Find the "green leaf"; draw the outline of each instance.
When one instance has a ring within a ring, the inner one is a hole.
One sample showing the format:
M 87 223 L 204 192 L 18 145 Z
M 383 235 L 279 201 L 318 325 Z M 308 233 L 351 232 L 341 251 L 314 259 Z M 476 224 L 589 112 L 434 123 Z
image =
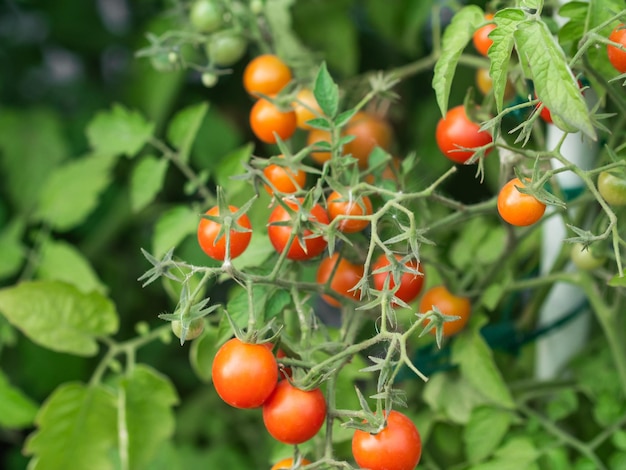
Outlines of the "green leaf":
M 198 378 L 204 382 L 210 382 L 212 375 L 212 366 L 214 357 L 221 345 L 218 341 L 218 328 L 207 325 L 202 335 L 198 338 L 192 341 L 189 353 L 191 366 Z
M 0 370 L 0 427 L 11 429 L 22 429 L 32 427 L 39 406 L 31 399 L 20 390 L 10 384 L 6 376 Z
M 102 111 L 95 116 L 88 125 L 86 131 L 87 137 L 91 146 L 97 153 L 110 156 L 125 155 L 132 158 L 139 152 L 152 136 L 154 129 L 154 125 L 148 121 L 138 112 L 129 110 L 119 104 L 115 104 L 110 111 Z
M 484 20 L 484 14 L 482 9 L 474 5 L 470 5 L 463 8 L 457 12 L 443 34 L 441 54 L 435 66 L 432 86 L 435 91 L 438 105 L 442 115 L 446 114 L 448 107 L 448 100 L 458 61 L 463 51 L 471 39 L 476 29 Z
M 252 155 L 254 148 L 254 144 L 247 144 L 223 157 L 215 170 L 215 177 L 217 184 L 225 189 L 228 195 L 234 194 L 245 188 L 249 188 L 248 182 L 242 180 L 238 181 L 232 180 L 231 177 L 237 175 L 242 174 L 244 170 L 243 164 L 248 162 Z
M 469 421 L 463 430 L 463 440 L 465 445 L 466 453 L 470 462 L 476 463 L 490 456 L 499 445 L 507 433 L 512 421 L 512 416 L 510 412 L 505 410 L 486 406 L 481 406 L 473 410 Z
M 10 176 L 3 179 L 2 187 L 16 209 L 23 214 L 29 213 L 33 210 L 38 200 L 41 188 L 51 172 L 67 157 L 68 151 L 63 135 L 62 122 L 61 117 L 50 110 L 43 109 L 21 110 L 8 109 L 3 107 L 0 113 L 0 164 L 5 174 Z
M 530 438 L 522 437 L 514 437 L 509 440 L 501 447 L 496 451 L 495 458 L 487 462 L 472 467 L 472 470 L 533 470 L 538 468 L 534 463 L 540 454 Z
M 335 117 L 338 111 L 339 101 L 339 90 L 337 85 L 333 80 L 327 69 L 326 63 L 322 63 L 320 67 L 315 81 L 313 93 L 324 115 L 330 118 Z
M 514 34 L 516 49 L 525 70 L 530 71 L 538 98 L 550 109 L 554 123 L 565 132 L 573 132 L 580 131 L 594 141 L 597 136 L 586 103 L 579 88 L 578 83 L 567 64 L 565 55 L 545 23 L 536 21 L 525 21 L 520 23 Z
M 130 185 L 130 193 L 131 207 L 134 212 L 138 212 L 152 202 L 162 187 L 169 164 L 168 160 L 150 155 L 142 157 L 133 170 Z
M 20 219 L 15 219 L 0 232 L 0 261 L 0 279 L 8 278 L 16 274 L 24 263 L 25 257 L 25 249 L 21 242 L 21 240 L 24 230 L 24 224 Z
M 52 172 L 42 187 L 36 214 L 39 219 L 45 221 L 53 228 L 60 231 L 66 231 L 75 227 L 84 221 L 97 205 L 99 196 L 104 189 L 110 184 L 112 178 L 111 170 L 115 161 L 114 157 L 107 157 L 91 155 L 66 164 Z
M 562 26 L 558 33 L 559 42 L 562 44 L 571 43 L 574 45 L 578 44 L 585 31 L 585 25 L 587 14 L 589 7 L 589 2 L 575 1 L 564 4 L 559 11 L 559 16 L 570 19 L 567 23 Z
M 167 135 L 170 142 L 174 147 L 178 149 L 178 156 L 184 162 L 189 161 L 189 155 L 199 129 L 206 115 L 209 106 L 208 103 L 199 103 L 188 107 L 178 112 L 171 121 L 167 131 Z
M 34 342 L 51 350 L 83 356 L 91 356 L 96 354 L 99 349 L 95 338 L 115 333 L 118 328 L 118 317 L 114 305 L 110 300 L 98 293 L 84 294 L 72 285 L 55 281 L 26 282 L 0 290 L 0 311 L 10 322 Z
M 563 419 L 575 412 L 579 409 L 579 403 L 577 394 L 572 390 L 562 390 L 552 396 L 547 405 L 547 413 L 551 420 L 556 421 Z
M 63 241 L 48 240 L 42 247 L 41 255 L 37 269 L 37 275 L 39 279 L 46 280 L 64 281 L 77 287 L 81 292 L 86 293 L 93 291 L 105 294 L 107 290 L 106 286 L 101 282 L 91 265 L 84 255 L 73 246 Z
M 188 236 L 196 233 L 200 218 L 199 214 L 194 213 L 188 206 L 175 206 L 162 214 L 156 224 L 153 240 L 152 255 L 160 259 L 163 255 L 171 249 L 177 246 Z
M 65 383 L 56 389 L 44 404 L 36 418 L 37 430 L 27 438 L 24 453 L 33 456 L 28 468 L 32 470 L 63 470 L 70 469 L 113 470 L 118 467 L 114 465 L 111 452 L 115 447 L 117 435 L 115 397 L 108 389 L 101 385 L 88 387 L 79 383 Z
M 462 334 L 458 335 L 452 345 L 452 361 L 459 364 L 461 373 L 464 377 L 470 383 L 494 404 L 507 408 L 514 408 L 514 402 L 511 394 L 504 380 L 493 359 L 492 352 L 479 332 L 475 330 L 465 330 Z
M 175 425 L 172 407 L 178 403 L 178 396 L 170 380 L 147 365 L 138 364 L 134 368 L 131 374 L 124 376 L 120 381 L 118 391 L 118 445 L 121 459 L 128 464 L 127 468 L 134 469 L 149 469 L 152 461 L 162 444 L 166 442 L 173 434 Z
M 508 74 L 508 69 L 514 44 L 514 39 L 513 35 L 519 23 L 524 20 L 525 16 L 524 12 L 518 9 L 509 8 L 497 12 L 494 17 L 496 27 L 488 36 L 494 41 L 488 51 L 488 56 L 490 60 L 490 68 L 489 73 L 493 82 L 493 91 L 498 112 L 502 112 L 505 92 L 507 86 Z

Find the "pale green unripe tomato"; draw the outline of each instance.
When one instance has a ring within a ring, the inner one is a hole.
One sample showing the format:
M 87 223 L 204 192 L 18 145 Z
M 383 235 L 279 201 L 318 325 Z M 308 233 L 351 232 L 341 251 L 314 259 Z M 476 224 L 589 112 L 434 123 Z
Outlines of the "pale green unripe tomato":
M 210 33 L 219 30 L 223 24 L 223 12 L 219 4 L 212 0 L 196 0 L 191 7 L 189 19 L 193 27 L 199 32 Z
M 192 320 L 186 333 L 185 340 L 191 340 L 197 338 L 203 332 L 204 328 L 204 320 L 200 318 Z M 182 324 L 179 320 L 175 320 L 171 322 L 171 327 L 173 332 L 178 338 L 182 338 Z
M 607 259 L 604 257 L 598 257 L 587 247 L 586 249 L 582 243 L 575 243 L 572 247 L 570 255 L 571 255 L 571 259 L 578 269 L 588 271 L 593 270 L 602 266 Z

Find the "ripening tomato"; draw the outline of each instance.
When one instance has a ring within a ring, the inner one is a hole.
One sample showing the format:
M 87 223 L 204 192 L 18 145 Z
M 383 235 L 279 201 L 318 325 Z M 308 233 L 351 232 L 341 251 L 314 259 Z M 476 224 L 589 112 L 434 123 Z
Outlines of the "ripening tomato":
M 488 95 L 492 91 L 493 85 L 493 81 L 487 68 L 478 68 L 476 71 L 475 79 L 477 87 L 483 95 Z M 504 100 L 507 101 L 511 99 L 515 96 L 515 89 L 511 82 L 507 80 L 504 93 Z
M 192 4 L 189 16 L 192 26 L 198 31 L 206 33 L 210 33 L 219 30 L 223 23 L 223 11 L 219 3 L 213 0 L 197 0 Z
M 272 437 L 281 442 L 293 445 L 302 443 L 312 438 L 321 429 L 326 417 L 326 404 L 324 396 L 319 388 L 308 391 L 298 389 L 286 380 L 279 381 L 273 392 L 263 405 L 263 418 L 265 426 Z
M 589 271 L 599 268 L 606 262 L 606 258 L 602 256 L 596 256 L 589 247 L 587 247 L 581 243 L 574 243 L 571 249 L 570 256 L 575 266 L 580 270 Z
M 319 142 L 324 142 L 331 143 L 331 135 L 329 131 L 314 128 L 309 131 L 307 138 L 307 146 L 311 146 Z M 313 160 L 320 165 L 323 165 L 326 161 L 330 160 L 332 155 L 330 151 L 314 151 L 309 154 Z
M 333 191 L 327 199 L 327 206 L 329 215 L 331 221 L 341 216 L 367 216 L 372 214 L 373 210 L 371 199 L 367 196 L 361 196 L 353 200 L 350 192 L 347 200 L 339 192 Z M 369 225 L 369 220 L 363 219 L 357 219 L 343 218 L 337 226 L 338 230 L 345 233 L 354 233 L 362 230 Z
M 287 253 L 287 258 L 293 260 L 305 260 L 314 258 L 323 252 L 327 245 L 327 242 L 321 234 L 315 236 L 309 228 L 305 228 L 300 235 L 301 241 L 296 236 L 291 244 Z M 278 253 L 282 253 L 286 248 L 292 233 L 292 227 L 288 225 L 276 225 L 277 222 L 291 222 L 291 214 L 281 205 L 277 205 L 270 215 L 268 226 L 268 234 L 271 242 Z M 327 225 L 329 221 L 327 213 L 319 204 L 315 204 L 310 211 L 309 222 L 316 222 L 320 224 Z M 292 201 L 285 201 L 288 207 L 298 212 L 298 205 Z M 299 213 L 296 213 L 296 217 L 300 217 Z M 302 198 L 298 200 L 302 203 Z
M 314 119 L 322 115 L 321 108 L 317 102 L 313 92 L 309 89 L 301 89 L 296 96 L 296 100 L 293 104 L 294 112 L 296 113 L 297 125 L 300 129 L 307 130 L 312 130 L 311 126 L 307 124 L 307 121 Z
M 481 131 L 479 125 L 468 118 L 463 105 L 459 105 L 449 110 L 445 117 L 441 118 L 438 123 L 436 129 L 436 141 L 439 148 L 444 155 L 451 160 L 457 163 L 464 163 L 470 159 L 475 153 L 470 150 L 460 150 L 463 149 L 470 149 L 484 146 L 492 142 L 492 137 L 490 133 L 486 131 Z M 493 149 L 490 148 L 485 151 L 485 156 Z
M 255 408 L 263 405 L 273 392 L 278 382 L 278 366 L 275 358 L 270 348 L 262 344 L 255 344 L 245 343 L 237 338 L 233 338 L 220 347 L 214 358 L 212 369 L 212 378 L 214 386 L 219 396 L 228 404 L 237 408 Z
M 292 109 L 284 111 L 280 109 L 273 103 L 265 99 L 259 99 L 253 106 L 250 112 L 249 120 L 253 132 L 262 142 L 274 144 L 277 140 L 276 134 L 283 140 L 289 139 L 294 133 L 296 129 L 296 116 Z
M 393 409 L 387 417 L 384 428 L 376 434 L 371 434 L 365 431 L 356 430 L 352 439 L 352 453 L 359 467 L 370 470 L 413 470 L 420 461 L 422 448 L 421 436 L 413 422 L 405 415 Z
M 611 206 L 622 206 L 626 205 L 626 179 L 608 171 L 602 171 L 598 177 L 597 187 L 603 199 Z
M 272 466 L 271 470 L 289 470 L 293 468 L 299 468 L 300 466 L 304 466 L 311 463 L 308 459 L 302 458 L 298 467 L 294 467 L 294 461 L 292 457 L 281 460 Z
M 433 287 L 424 293 L 420 301 L 419 307 L 421 313 L 425 313 L 431 310 L 435 307 L 444 315 L 461 317 L 452 321 L 447 321 L 443 323 L 443 336 L 448 337 L 456 334 L 462 330 L 468 323 L 471 311 L 471 303 L 468 298 L 454 295 L 443 285 Z M 424 326 L 428 325 L 430 322 L 427 318 L 424 322 Z M 430 333 L 435 334 L 434 329 Z
M 504 220 L 512 225 L 519 226 L 527 226 L 536 223 L 543 215 L 547 206 L 531 195 L 521 193 L 516 187 L 522 188 L 526 186 L 518 178 L 514 178 L 503 186 L 498 195 L 497 202 L 498 211 L 500 215 Z
M 400 278 L 400 284 L 394 296 L 406 303 L 412 302 L 421 292 L 425 278 L 421 264 L 414 260 L 410 260 L 405 263 L 408 269 L 422 273 L 423 274 L 414 274 L 410 272 L 403 272 Z M 386 279 L 389 278 L 388 288 L 393 289 L 396 285 L 394 281 L 392 273 L 389 271 L 373 273 L 373 281 L 375 289 L 381 291 L 385 288 Z M 372 272 L 383 269 L 391 264 L 387 257 L 383 252 L 378 258 L 372 266 Z M 398 261 L 402 261 L 402 256 L 396 254 L 395 256 Z
M 257 57 L 250 61 L 246 67 L 243 74 L 243 84 L 245 89 L 250 95 L 257 96 L 260 94 L 271 96 L 277 94 L 292 80 L 292 76 L 290 68 L 277 56 L 270 54 L 264 54 Z
M 626 50 L 622 50 L 612 45 L 607 45 L 607 52 L 609 60 L 613 67 L 620 73 L 626 73 Z M 624 47 L 626 47 L 626 25 L 622 23 L 615 28 L 608 37 L 609 40 L 622 45 Z
M 494 23 L 489 23 L 481 27 L 476 30 L 473 35 L 473 43 L 475 48 L 478 52 L 484 56 L 488 56 L 488 51 L 492 44 L 493 44 L 493 40 L 487 36 L 497 27 Z M 493 20 L 494 16 L 493 14 L 485 14 L 485 20 L 489 21 Z
M 212 35 L 206 47 L 207 54 L 212 64 L 219 67 L 229 67 L 233 65 L 243 57 L 247 48 L 247 40 L 237 32 L 231 31 L 222 31 Z
M 198 225 L 197 237 L 200 247 L 209 257 L 222 262 L 226 257 L 226 240 L 227 234 L 223 233 L 218 240 L 222 224 L 202 217 Z M 247 230 L 243 231 L 238 231 L 231 229 L 228 235 L 230 239 L 229 259 L 233 259 L 242 254 L 250 243 L 251 235 L 251 224 L 248 215 L 244 214 L 237 220 L 236 224 Z M 205 215 L 214 216 L 220 216 L 219 210 L 219 206 L 214 206 L 205 213 Z M 239 209 L 231 205 L 229 209 L 231 213 L 235 213 Z
M 340 295 L 355 300 L 360 300 L 360 290 L 352 290 L 362 279 L 364 272 L 363 266 L 355 264 L 344 258 L 339 259 L 339 253 L 335 252 L 332 256 L 324 258 L 319 265 L 316 279 L 318 284 L 324 285 L 330 280 L 330 289 Z M 328 295 L 322 295 L 323 299 L 330 305 L 340 308 L 341 304 L 337 299 Z
M 184 340 L 191 340 L 196 338 L 200 336 L 204 329 L 205 324 L 203 318 L 194 318 L 190 323 L 187 330 Z M 178 338 L 182 338 L 182 324 L 180 320 L 175 320 L 171 322 L 171 327 L 172 331 Z
M 305 171 L 301 170 L 293 171 L 291 169 L 275 164 L 269 164 L 264 170 L 264 174 L 267 179 L 273 186 L 276 190 L 282 193 L 294 193 L 301 189 L 305 186 L 307 176 Z M 264 185 L 267 192 L 272 195 L 274 191 L 270 185 Z M 280 154 L 279 158 L 284 158 L 284 156 Z
M 358 166 L 362 169 L 367 168 L 369 164 L 369 156 L 372 150 L 377 146 L 389 151 L 392 145 L 393 133 L 391 126 L 387 121 L 375 115 L 365 112 L 357 112 L 350 120 L 343 131 L 342 135 L 347 136 L 354 136 L 353 140 L 344 145 L 343 150 L 344 155 L 350 155 L 358 160 Z

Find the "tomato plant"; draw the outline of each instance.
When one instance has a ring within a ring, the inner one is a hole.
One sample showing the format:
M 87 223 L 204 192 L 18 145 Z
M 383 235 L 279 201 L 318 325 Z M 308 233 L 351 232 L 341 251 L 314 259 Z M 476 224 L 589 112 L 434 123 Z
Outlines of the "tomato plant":
M 246 91 L 251 95 L 256 96 L 260 94 L 271 96 L 278 94 L 292 79 L 291 69 L 278 57 L 271 54 L 265 54 L 256 57 L 246 65 L 243 75 L 243 84 Z
M 263 420 L 266 428 L 271 436 L 283 443 L 295 445 L 307 441 L 317 434 L 325 422 L 326 414 L 326 404 L 324 396 L 320 389 L 304 390 L 298 388 L 285 380 L 278 383 L 274 391 L 263 405 Z
M 205 325 L 203 319 L 198 318 L 191 321 L 186 332 L 184 336 L 184 340 L 191 340 L 196 338 L 200 336 L 204 330 Z M 172 331 L 177 338 L 183 339 L 183 327 L 182 322 L 178 320 L 173 320 L 171 324 Z
M 471 312 L 471 303 L 468 298 L 454 295 L 444 285 L 440 285 L 431 288 L 426 291 L 420 300 L 419 306 L 420 312 L 425 313 L 436 308 L 442 315 L 460 317 L 443 323 L 442 330 L 444 337 L 449 337 L 458 333 L 464 329 L 469 320 Z M 424 322 L 425 326 L 429 325 L 430 321 L 427 317 Z M 434 333 L 436 330 L 429 330 Z
M 421 437 L 414 423 L 405 415 L 397 411 L 391 411 L 386 417 L 384 426 L 377 433 L 371 433 L 361 430 L 356 430 L 352 439 L 352 452 L 359 467 L 374 470 L 413 470 L 420 461 L 422 449 Z
M 278 366 L 275 358 L 270 349 L 261 344 L 253 344 L 245 343 L 237 338 L 233 338 L 220 347 L 213 361 L 212 368 L 212 378 L 215 389 L 223 401 L 236 408 L 254 408 L 259 407 L 265 403 L 276 387 L 278 382 Z
M 572 246 L 570 255 L 573 263 L 581 270 L 587 271 L 597 269 L 606 263 L 606 257 L 598 256 L 589 248 L 580 243 L 574 243 Z
M 274 189 L 282 193 L 294 193 L 304 188 L 306 183 L 306 172 L 303 170 L 299 170 L 293 171 L 288 168 L 275 164 L 269 164 L 264 170 L 264 174 L 271 185 L 263 185 L 269 194 L 273 194 Z M 284 158 L 281 154 L 280 158 Z
M 353 140 L 345 144 L 343 148 L 344 155 L 350 155 L 357 159 L 359 168 L 367 168 L 369 164 L 369 156 L 373 149 L 378 146 L 387 151 L 391 149 L 393 138 L 393 131 L 389 123 L 379 116 L 365 112 L 358 112 L 352 117 L 343 131 L 343 135 L 348 136 L 354 136 Z
M 297 125 L 300 129 L 307 130 L 311 130 L 312 128 L 307 122 L 320 116 L 322 112 L 320 107 L 316 100 L 312 90 L 304 88 L 299 90 L 296 95 L 296 99 L 293 103 L 294 112 L 296 113 Z
M 607 45 L 607 52 L 609 60 L 613 67 L 620 73 L 626 73 L 626 50 L 617 47 L 612 45 Z M 622 46 L 622 48 L 626 48 L 626 26 L 622 23 L 615 28 L 608 37 L 609 40 Z
M 314 129 L 309 130 L 307 137 L 307 146 L 313 146 L 320 142 L 324 142 L 330 144 L 331 140 L 331 136 L 329 132 L 325 130 L 321 129 Z M 330 151 L 314 151 L 310 153 L 311 158 L 318 164 L 323 165 L 326 161 L 330 160 L 332 155 Z
M 270 215 L 268 223 L 268 234 L 271 242 L 277 252 L 282 253 L 287 250 L 286 258 L 294 260 L 302 260 L 315 258 L 323 252 L 327 246 L 327 242 L 321 234 L 317 234 L 310 228 L 305 227 L 300 231 L 292 235 L 292 227 L 284 223 L 293 223 L 294 215 L 301 224 L 305 224 L 328 225 L 329 219 L 326 210 L 317 203 L 310 210 L 308 219 L 304 221 L 298 218 L 298 203 L 293 201 L 285 200 L 284 204 L 294 212 L 293 216 L 283 205 L 278 204 L 274 209 Z
M 597 182 L 598 191 L 604 200 L 609 204 L 613 206 L 621 206 L 626 205 L 626 179 L 619 176 L 608 171 L 604 171 L 599 174 Z
M 217 260 L 222 261 L 226 258 L 227 248 L 227 237 L 229 245 L 228 257 L 232 259 L 237 257 L 243 253 L 249 244 L 252 235 L 251 230 L 251 224 L 247 215 L 243 214 L 235 221 L 230 222 L 232 228 L 228 230 L 228 233 L 224 233 L 225 229 L 224 224 L 210 218 L 203 217 L 198 224 L 197 233 L 197 239 L 202 250 L 210 257 Z M 215 206 L 205 212 L 205 216 L 212 217 L 227 217 L 221 215 L 219 206 Z M 238 212 L 238 208 L 234 206 L 229 206 L 230 214 Z
M 316 279 L 319 284 L 325 284 L 329 282 L 329 288 L 333 291 L 341 296 L 356 300 L 360 299 L 360 293 L 358 289 L 354 289 L 362 278 L 364 273 L 363 266 L 355 264 L 344 258 L 337 252 L 329 257 L 324 258 L 319 265 Z M 324 300 L 329 304 L 336 307 L 341 307 L 340 301 L 328 295 L 323 295 Z
M 482 56 L 487 56 L 489 49 L 493 43 L 493 40 L 488 36 L 497 26 L 493 23 L 488 23 L 476 30 L 473 35 L 472 40 L 475 48 Z M 487 14 L 484 19 L 489 22 L 493 20 L 494 16 L 493 14 Z
M 351 193 L 346 197 L 342 196 L 339 192 L 333 191 L 327 199 L 328 213 L 331 221 L 340 218 L 337 229 L 345 233 L 353 233 L 361 231 L 369 225 L 369 220 L 355 218 L 361 216 L 367 216 L 372 214 L 373 209 L 371 201 L 368 196 L 361 196 L 353 199 Z
M 201 32 L 210 33 L 219 30 L 223 23 L 223 11 L 219 3 L 214 0 L 196 0 L 191 6 L 189 17 L 191 25 L 197 30 Z
M 517 188 L 524 188 L 525 184 L 521 182 L 518 178 L 513 178 L 503 186 L 498 195 L 497 204 L 498 211 L 500 215 L 504 220 L 512 225 L 519 226 L 527 226 L 536 223 L 543 215 L 547 206 L 535 198 L 534 196 L 520 192 Z
M 249 121 L 253 132 L 260 140 L 266 143 L 276 143 L 278 135 L 282 141 L 288 139 L 292 136 L 296 129 L 296 117 L 293 110 L 282 110 L 273 103 L 265 99 L 259 99 L 253 106 L 250 112 Z
M 404 263 L 405 270 L 400 275 L 398 284 L 395 280 L 391 271 L 390 271 L 392 264 L 387 256 L 384 253 L 380 255 L 372 266 L 373 277 L 373 281 L 375 289 L 382 291 L 386 289 L 393 290 L 398 286 L 394 293 L 395 297 L 408 304 L 418 297 L 421 291 L 424 283 L 425 278 L 421 264 L 414 260 L 409 260 Z M 395 259 L 402 264 L 402 256 L 395 254 Z
M 474 156 L 474 150 L 467 150 L 485 146 L 492 142 L 492 137 L 490 133 L 486 131 L 481 131 L 479 124 L 471 121 L 467 115 L 463 105 L 459 105 L 449 110 L 444 117 L 439 120 L 436 129 L 436 141 L 439 148 L 444 155 L 455 163 L 464 163 Z M 491 150 L 491 146 L 484 151 L 486 156 Z

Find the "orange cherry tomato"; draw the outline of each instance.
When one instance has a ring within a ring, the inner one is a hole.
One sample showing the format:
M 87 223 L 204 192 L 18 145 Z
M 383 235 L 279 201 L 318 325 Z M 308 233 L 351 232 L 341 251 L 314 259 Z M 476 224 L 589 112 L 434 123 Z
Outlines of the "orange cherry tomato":
M 494 41 L 488 37 L 489 33 L 495 29 L 497 25 L 490 23 L 481 27 L 476 30 L 473 36 L 473 43 L 475 48 L 478 52 L 484 56 L 488 56 L 488 51 Z M 485 14 L 485 20 L 489 21 L 493 20 L 494 16 L 493 14 Z
M 202 218 L 198 224 L 197 233 L 197 239 L 202 250 L 210 257 L 219 261 L 223 261 L 226 256 L 226 234 L 224 234 L 218 239 L 222 225 L 212 220 Z M 243 253 L 249 244 L 252 233 L 251 231 L 237 231 L 231 229 L 229 233 L 230 241 L 230 258 L 234 259 Z M 237 220 L 237 224 L 247 229 L 251 229 L 251 224 L 248 215 L 244 214 Z M 219 216 L 219 206 L 215 206 L 206 211 L 206 215 L 213 216 Z M 229 209 L 231 213 L 237 212 L 238 208 L 231 205 Z
M 352 290 L 358 283 L 362 279 L 364 272 L 363 266 L 355 264 L 344 258 L 339 259 L 339 253 L 335 252 L 331 257 L 324 258 L 320 263 L 318 270 L 316 279 L 318 284 L 324 285 L 330 280 L 330 289 L 335 292 L 345 297 L 357 300 L 361 297 L 359 290 Z M 328 295 L 321 296 L 328 304 L 339 308 L 342 304 L 336 299 Z
M 277 94 L 292 80 L 292 76 L 290 68 L 277 56 L 270 54 L 265 54 L 255 58 L 249 62 L 244 71 L 243 76 L 243 82 L 245 90 L 251 95 L 256 96 L 260 94 L 271 96 Z
M 319 117 L 322 113 L 321 108 L 317 102 L 313 93 L 310 89 L 301 89 L 296 96 L 296 101 L 293 102 L 293 107 L 296 114 L 298 128 L 305 130 L 310 130 L 313 128 L 306 122 Z
M 400 278 L 400 285 L 395 293 L 395 297 L 407 303 L 412 302 L 421 292 L 425 278 L 424 274 L 416 275 L 409 272 L 403 272 Z M 390 271 L 373 274 L 373 281 L 375 289 L 382 291 L 385 287 L 385 281 L 389 277 L 388 286 L 389 290 L 397 286 Z M 372 271 L 376 271 L 392 264 L 383 252 L 378 258 L 372 266 Z M 414 260 L 410 260 L 405 264 L 409 269 L 423 273 L 422 265 Z M 396 260 L 401 260 L 402 256 L 395 254 Z
M 272 144 L 277 142 L 276 134 L 283 140 L 289 139 L 294 133 L 296 129 L 296 114 L 292 111 L 281 111 L 276 105 L 265 99 L 259 99 L 253 106 L 251 110 L 249 119 L 252 130 L 257 137 L 263 142 Z
M 372 203 L 368 196 L 361 196 L 355 199 L 351 199 L 345 200 L 339 192 L 333 191 L 327 199 L 327 206 L 329 215 L 331 221 L 341 216 L 356 216 L 371 215 L 373 211 Z M 347 233 L 354 233 L 362 230 L 369 225 L 369 220 L 353 219 L 342 219 L 337 226 L 340 231 Z
M 278 462 L 271 467 L 271 470 L 288 470 L 292 469 L 295 462 L 294 462 L 293 458 L 287 458 Z M 300 462 L 300 466 L 303 466 L 311 463 L 311 461 L 310 461 L 305 458 L 303 458 Z
M 611 45 L 607 45 L 607 52 L 609 60 L 613 67 L 620 73 L 626 73 L 626 51 Z M 610 34 L 608 39 L 625 47 L 626 47 L 626 25 L 622 23 L 615 28 Z
M 307 139 L 307 146 L 310 146 L 316 143 L 321 142 L 331 142 L 331 135 L 328 131 L 314 128 L 309 131 Z M 311 157 L 317 164 L 322 165 L 327 161 L 331 159 L 331 151 L 313 151 L 310 155 Z
M 433 307 L 437 307 L 440 312 L 445 315 L 461 317 L 455 320 L 443 322 L 443 337 L 449 337 L 458 333 L 465 327 L 469 320 L 471 311 L 471 304 L 468 298 L 457 296 L 453 294 L 444 286 L 440 285 L 432 288 L 425 292 L 419 304 L 420 312 L 425 313 L 433 309 Z M 425 319 L 424 326 L 429 324 L 431 320 Z M 433 335 L 434 330 L 430 330 Z
M 344 145 L 343 150 L 344 155 L 350 154 L 358 160 L 358 166 L 362 169 L 367 168 L 369 163 L 369 156 L 372 150 L 377 146 L 389 151 L 391 147 L 393 136 L 393 130 L 387 121 L 375 115 L 365 112 L 357 112 L 350 120 L 343 132 L 343 136 L 355 136 L 352 141 Z
M 264 170 L 264 175 L 277 191 L 284 193 L 294 193 L 301 189 L 305 186 L 307 176 L 305 171 L 301 170 L 293 171 L 288 168 L 275 164 L 269 164 Z M 267 192 L 272 196 L 273 192 L 272 186 L 264 185 Z M 285 157 L 280 154 L 281 159 Z
M 540 220 L 544 213 L 546 208 L 545 204 L 539 201 L 535 197 L 520 192 L 517 187 L 523 188 L 525 185 L 518 178 L 514 178 L 504 185 L 498 194 L 497 203 L 498 212 L 503 219 L 512 225 L 519 226 L 527 226 L 535 223 Z

